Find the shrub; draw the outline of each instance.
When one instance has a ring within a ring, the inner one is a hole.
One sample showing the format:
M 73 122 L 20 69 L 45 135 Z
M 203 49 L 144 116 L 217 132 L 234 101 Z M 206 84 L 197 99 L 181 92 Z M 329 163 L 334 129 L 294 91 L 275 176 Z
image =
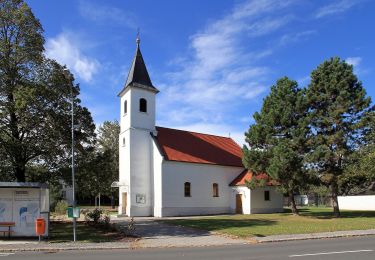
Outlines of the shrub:
M 135 231 L 135 222 L 133 217 L 131 217 L 131 218 L 127 226 L 126 226 L 124 231 L 125 235 L 129 236 L 133 236 Z
M 100 220 L 103 225 L 106 229 L 110 229 L 111 226 L 110 221 L 110 216 L 108 212 L 109 211 L 104 211 Z
M 65 215 L 68 208 L 68 204 L 65 200 L 61 200 L 57 202 L 55 206 L 54 212 L 60 215 Z
M 101 209 L 95 208 L 94 210 L 90 210 L 86 213 L 85 217 L 86 221 L 92 221 L 95 225 L 98 224 L 103 212 Z

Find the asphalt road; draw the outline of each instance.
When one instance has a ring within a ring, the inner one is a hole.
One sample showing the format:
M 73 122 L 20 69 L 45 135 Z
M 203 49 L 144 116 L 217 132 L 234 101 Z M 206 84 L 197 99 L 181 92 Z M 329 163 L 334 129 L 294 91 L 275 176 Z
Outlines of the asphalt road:
M 204 247 L 182 248 L 148 249 L 124 250 L 71 251 L 51 252 L 26 252 L 11 254 L 0 253 L 0 260 L 6 259 L 13 260 L 20 259 L 24 260 L 43 259 L 68 260 L 73 259 L 86 260 L 138 259 L 136 260 L 151 259 L 161 259 L 165 260 L 172 259 L 178 259 L 182 260 L 189 259 L 200 259 L 205 260 L 216 259 L 228 259 L 232 260 L 243 259 L 275 259 L 312 260 L 317 259 L 321 260 L 328 259 L 333 260 L 337 259 L 344 260 L 375 260 L 375 236 L 369 236 L 367 237 L 346 238 L 334 239 L 308 240 L 301 241 L 270 243 L 220 247 Z

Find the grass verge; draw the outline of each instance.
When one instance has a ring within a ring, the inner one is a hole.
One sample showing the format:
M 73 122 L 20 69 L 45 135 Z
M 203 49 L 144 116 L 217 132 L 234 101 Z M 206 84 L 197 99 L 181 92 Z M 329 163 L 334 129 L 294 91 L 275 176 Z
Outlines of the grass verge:
M 77 241 L 82 242 L 91 242 L 95 243 L 106 242 L 125 242 L 134 240 L 134 238 L 124 236 L 124 235 L 116 231 L 108 231 L 101 228 L 89 225 L 83 222 L 77 222 L 77 226 L 76 231 Z M 49 242 L 53 243 L 70 242 L 73 240 L 73 227 L 72 222 L 55 221 L 51 222 L 50 237 Z
M 261 237 L 272 235 L 313 233 L 352 230 L 375 229 L 375 211 L 341 211 L 342 218 L 332 218 L 332 208 L 312 207 L 300 208 L 300 216 L 293 216 L 288 208 L 285 213 L 269 214 L 234 215 L 226 216 L 214 216 L 198 218 L 191 218 L 164 221 L 169 224 L 179 225 L 189 227 L 218 232 L 241 237 L 250 237 L 254 236 Z

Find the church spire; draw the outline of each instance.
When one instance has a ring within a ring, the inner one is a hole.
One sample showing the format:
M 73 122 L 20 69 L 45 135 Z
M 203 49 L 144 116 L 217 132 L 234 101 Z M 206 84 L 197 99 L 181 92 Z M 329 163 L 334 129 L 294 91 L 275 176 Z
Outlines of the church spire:
M 154 92 L 159 92 L 152 84 L 151 80 L 148 73 L 143 57 L 140 50 L 140 41 L 139 32 L 138 30 L 136 41 L 136 52 L 130 69 L 128 75 L 126 83 L 123 90 L 122 90 L 120 94 L 126 89 L 131 86 L 133 86 L 150 90 Z

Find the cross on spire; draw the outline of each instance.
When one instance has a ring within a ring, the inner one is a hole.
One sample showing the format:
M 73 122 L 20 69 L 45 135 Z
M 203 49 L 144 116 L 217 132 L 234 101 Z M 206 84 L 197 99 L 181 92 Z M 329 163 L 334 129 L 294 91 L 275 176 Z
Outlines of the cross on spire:
M 137 47 L 139 47 L 140 43 L 140 28 L 138 28 L 137 31 L 137 35 L 136 39 Z

